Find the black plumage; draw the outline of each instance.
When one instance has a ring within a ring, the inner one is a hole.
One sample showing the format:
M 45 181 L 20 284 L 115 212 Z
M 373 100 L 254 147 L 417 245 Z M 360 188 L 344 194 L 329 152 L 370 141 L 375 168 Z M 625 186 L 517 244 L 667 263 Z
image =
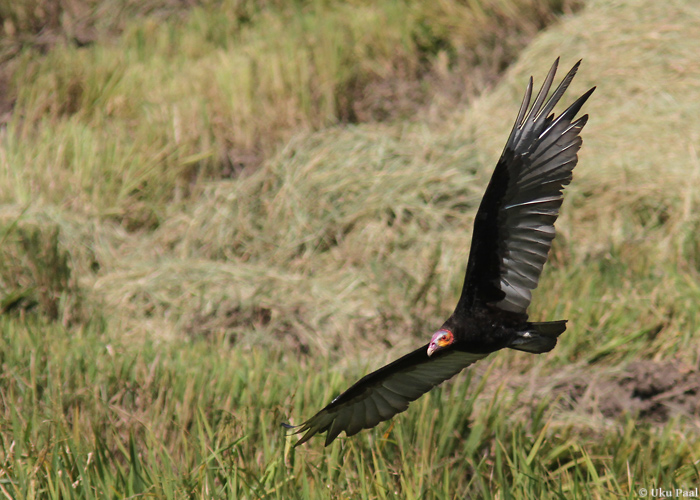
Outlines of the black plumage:
M 563 187 L 570 183 L 582 140 L 579 134 L 587 121 L 588 115 L 573 120 L 595 88 L 591 88 L 556 118 L 552 112 L 576 73 L 581 61 L 574 66 L 547 100 L 558 64 L 557 58 L 530 108 L 533 82 L 531 77 L 513 128 L 484 195 L 476 216 L 465 280 L 461 296 L 454 312 L 427 344 L 362 378 L 315 415 L 297 428 L 297 433 L 304 433 L 297 446 L 319 433 L 327 431 L 325 446 L 329 445 L 343 430 L 349 436 L 386 420 L 407 409 L 409 403 L 490 353 L 505 348 L 534 353 L 548 352 L 556 345 L 558 336 L 566 330 L 566 320 L 547 322 L 529 322 L 527 313 L 532 291 L 536 287 L 555 234 L 554 225 L 563 197 Z

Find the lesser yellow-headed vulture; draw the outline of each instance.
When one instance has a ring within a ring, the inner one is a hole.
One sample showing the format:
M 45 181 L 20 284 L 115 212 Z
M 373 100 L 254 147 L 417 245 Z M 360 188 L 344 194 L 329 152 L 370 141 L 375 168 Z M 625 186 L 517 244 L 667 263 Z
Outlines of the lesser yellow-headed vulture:
M 325 446 L 329 445 L 343 430 L 348 437 L 382 422 L 407 409 L 410 403 L 473 363 L 500 349 L 507 348 L 533 353 L 544 353 L 554 348 L 558 336 L 566 330 L 566 320 L 543 322 L 528 322 L 527 309 L 531 301 L 531 291 L 536 288 L 555 234 L 554 226 L 563 197 L 563 187 L 570 183 L 582 141 L 580 134 L 589 116 L 574 118 L 596 87 L 591 88 L 557 117 L 552 113 L 577 71 L 580 61 L 570 70 L 548 100 L 558 63 L 558 58 L 550 70 L 531 107 L 533 79 L 530 79 L 514 125 L 476 214 L 470 251 L 462 293 L 454 312 L 425 345 L 362 378 L 315 415 L 299 426 L 297 432 L 304 434 L 296 445 L 302 444 L 318 433 L 327 432 Z

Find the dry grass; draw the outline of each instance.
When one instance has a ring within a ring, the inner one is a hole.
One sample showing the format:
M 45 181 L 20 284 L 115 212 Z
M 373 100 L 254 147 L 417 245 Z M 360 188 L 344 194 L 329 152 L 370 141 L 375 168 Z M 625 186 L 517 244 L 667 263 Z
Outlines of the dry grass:
M 263 304 L 272 311 L 270 323 L 261 331 L 289 331 L 288 318 L 301 316 L 295 331 L 305 345 L 322 345 L 324 352 L 344 342 L 354 345 L 357 332 L 385 337 L 398 344 L 404 331 L 416 332 L 448 313 L 460 289 L 473 214 L 512 119 L 530 67 L 546 67 L 549 53 L 570 50 L 586 57 L 571 96 L 595 83 L 600 87 L 586 111 L 593 117 L 584 135 L 585 147 L 558 226 L 559 233 L 545 282 L 536 295 L 535 316 L 572 318 L 574 352 L 581 352 L 602 338 L 628 335 L 649 324 L 664 326 L 655 343 L 634 345 L 649 354 L 658 350 L 674 352 L 679 334 L 690 347 L 696 309 L 677 306 L 696 297 L 697 247 L 694 243 L 697 159 L 693 144 L 700 127 L 696 94 L 700 89 L 694 45 L 668 53 L 682 39 L 690 39 L 691 26 L 680 25 L 667 37 L 648 37 L 654 26 L 670 25 L 674 16 L 664 23 L 661 11 L 651 11 L 646 25 L 643 19 L 627 23 L 627 32 L 599 26 L 584 48 L 561 45 L 572 29 L 594 23 L 583 14 L 538 40 L 495 92 L 486 95 L 466 112 L 458 111 L 443 127 L 428 129 L 419 124 L 396 126 L 375 125 L 334 130 L 297 139 L 253 175 L 235 181 L 209 183 L 195 202 L 170 218 L 141 245 L 129 250 L 140 267 L 147 254 L 149 272 L 159 276 L 152 263 L 166 257 L 170 281 L 193 284 L 192 295 L 172 289 L 172 301 L 160 305 L 173 311 L 175 324 L 203 306 L 188 297 L 199 296 L 203 304 L 231 303 L 231 307 L 203 307 L 226 325 L 243 304 Z M 616 59 L 601 56 L 613 42 L 603 36 L 635 39 L 635 32 L 656 42 Z M 121 286 L 127 294 L 131 281 L 106 274 L 99 282 Z M 213 274 L 210 282 L 194 271 L 191 262 Z M 214 269 L 236 269 L 226 280 Z M 639 85 L 638 74 L 660 86 Z M 143 280 L 157 291 L 160 280 Z M 685 68 L 687 78 L 677 78 L 677 68 Z M 590 16 L 605 17 L 591 6 Z M 681 115 L 683 127 L 671 126 Z M 183 275 L 174 278 L 179 264 Z M 696 355 L 686 350 L 689 361 Z M 685 103 L 674 108 L 669 102 Z
M 559 233 L 544 286 L 536 295 L 535 315 L 572 317 L 575 327 L 597 339 L 611 328 L 601 319 L 591 328 L 590 319 L 620 314 L 614 333 L 634 331 L 636 324 L 661 324 L 660 345 L 673 352 L 673 341 L 694 323 L 694 308 L 676 311 L 678 302 L 696 295 L 692 280 L 698 269 L 698 246 L 694 243 L 697 159 L 693 145 L 700 129 L 697 110 L 698 72 L 691 30 L 675 16 L 694 7 L 680 2 L 674 12 L 653 7 L 646 15 L 623 10 L 625 29 L 614 30 L 599 19 L 617 19 L 603 6 L 594 6 L 536 41 L 497 89 L 475 102 L 466 113 L 458 110 L 442 126 L 428 128 L 420 123 L 352 127 L 300 135 L 257 171 L 236 180 L 202 183 L 186 204 L 158 208 L 164 215 L 157 230 L 126 235 L 111 224 L 97 223 L 109 237 L 88 235 L 71 251 L 81 280 L 115 312 L 114 321 L 135 333 L 155 330 L 165 336 L 232 330 L 240 341 L 248 337 L 251 323 L 257 325 L 253 339 L 293 338 L 293 345 L 315 346 L 323 352 L 356 348 L 356 337 L 386 337 L 391 344 L 403 345 L 405 330 L 420 335 L 423 329 L 448 313 L 461 284 L 472 215 L 507 131 L 529 69 L 543 67 L 552 52 L 581 55 L 586 59 L 570 96 L 595 83 L 600 88 L 586 110 L 593 116 L 587 128 L 581 162 L 558 225 Z M 61 122 L 41 128 L 46 137 L 29 150 L 11 139 L 21 132 L 8 128 L 2 153 L 6 165 L 32 164 L 33 181 L 8 182 L 21 202 L 42 206 L 57 196 L 64 200 L 59 209 L 103 215 L 99 206 L 121 204 L 142 224 L 157 191 L 173 182 L 141 184 L 159 160 L 144 160 L 139 146 L 119 178 L 96 183 L 104 156 L 92 148 L 95 131 Z M 52 172 L 74 169 L 83 188 L 75 191 L 72 176 L 57 185 Z M 51 139 L 53 129 L 73 129 L 72 145 Z M 594 342 L 572 335 L 573 353 Z M 610 50 L 620 35 L 623 57 L 611 58 Z M 60 215 L 79 227 L 87 219 Z M 580 290 L 592 295 L 576 306 Z M 601 269 L 613 275 L 595 280 Z M 599 289 L 615 282 L 615 292 Z
M 51 25 L 69 40 L 52 46 L 45 55 L 28 41 L 25 50 L 4 65 L 0 109 L 16 107 L 4 132 L 0 200 L 22 203 L 39 198 L 91 216 L 112 217 L 131 229 L 156 227 L 166 215 L 165 205 L 187 198 L 202 179 L 235 177 L 255 169 L 279 146 L 296 134 L 340 123 L 406 118 L 437 94 L 450 102 L 472 95 L 475 90 L 493 79 L 537 30 L 554 20 L 553 13 L 576 4 L 553 2 L 545 7 L 531 0 L 488 1 L 462 5 L 458 2 L 441 2 L 439 6 L 423 7 L 396 2 L 360 2 L 350 5 L 318 2 L 266 3 L 229 1 L 196 3 L 186 14 L 164 1 L 161 9 L 147 8 L 122 27 L 123 21 L 136 7 L 128 3 L 116 13 L 112 2 L 59 1 L 55 12 L 38 0 L 35 8 L 5 5 L 6 29 L 13 24 L 25 36 Z M 106 26 L 92 21 L 100 42 L 84 46 L 72 42 L 66 21 L 76 9 L 113 19 Z

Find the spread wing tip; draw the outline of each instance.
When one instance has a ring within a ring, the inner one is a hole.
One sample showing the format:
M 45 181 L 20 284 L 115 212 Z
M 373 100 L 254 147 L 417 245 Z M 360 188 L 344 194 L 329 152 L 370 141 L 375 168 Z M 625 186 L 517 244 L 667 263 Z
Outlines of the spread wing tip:
M 302 433 L 306 432 L 306 434 L 299 439 L 294 445 L 294 448 L 304 443 L 316 434 L 324 431 L 313 423 L 311 418 L 310 420 L 298 425 L 292 425 L 286 422 L 280 422 L 282 427 L 291 431 L 293 431 L 285 435 L 287 436 L 293 436 Z

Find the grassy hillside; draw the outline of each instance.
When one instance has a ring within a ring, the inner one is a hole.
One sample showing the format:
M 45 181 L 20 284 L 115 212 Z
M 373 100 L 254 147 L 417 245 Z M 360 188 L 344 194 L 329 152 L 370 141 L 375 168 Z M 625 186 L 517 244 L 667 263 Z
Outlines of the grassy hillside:
M 167 217 L 166 204 L 189 195 L 202 179 L 234 177 L 254 169 L 295 134 L 312 131 L 334 124 L 392 120 L 409 117 L 434 97 L 453 102 L 483 86 L 513 60 L 521 47 L 559 12 L 575 7 L 575 1 L 492 0 L 466 5 L 451 0 L 434 5 L 399 1 L 336 3 L 310 1 L 276 2 L 228 0 L 193 2 L 187 10 L 175 2 L 119 2 L 34 0 L 0 5 L 6 53 L 16 55 L 4 66 L 4 108 L 14 101 L 16 112 L 7 127 L 7 161 L 12 165 L 35 164 L 30 171 L 10 167 L 16 177 L 1 179 L 0 199 L 22 202 L 41 196 L 54 204 L 71 197 L 70 209 L 91 216 L 111 216 L 130 228 L 153 227 Z
M 700 116 L 700 40 L 695 35 L 700 9 L 693 1 L 590 1 L 524 44 L 568 4 L 539 9 L 537 2 L 443 2 L 431 8 L 396 2 L 333 4 L 322 2 L 202 2 L 186 9 L 164 3 L 161 9 L 106 12 L 107 22 L 83 16 L 89 40 L 78 43 L 69 9 L 53 18 L 3 5 L 5 112 L 0 140 L 0 365 L 0 490 L 8 498 L 124 498 L 639 498 L 639 488 L 693 488 L 700 485 L 700 401 L 698 201 Z M 554 352 L 538 357 L 508 351 L 494 355 L 415 403 L 392 422 L 324 448 L 319 439 L 295 450 L 279 422 L 300 423 L 360 376 L 419 344 L 451 311 L 460 290 L 474 213 L 509 130 L 530 73 L 539 83 L 557 54 L 565 70 L 580 58 L 585 59 L 566 101 L 595 84 L 580 160 L 557 225 L 558 235 L 531 311 L 533 319 L 570 319 L 569 328 Z M 47 45 L 40 34 L 49 32 L 59 40 Z

